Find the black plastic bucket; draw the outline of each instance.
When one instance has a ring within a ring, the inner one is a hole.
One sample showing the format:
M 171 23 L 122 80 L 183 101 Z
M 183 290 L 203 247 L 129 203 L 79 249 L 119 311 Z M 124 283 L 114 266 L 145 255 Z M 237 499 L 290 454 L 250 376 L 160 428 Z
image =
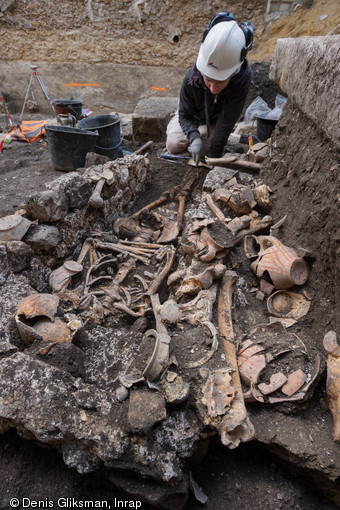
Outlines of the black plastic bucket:
M 69 113 L 75 117 L 77 121 L 81 118 L 83 103 L 81 100 L 71 99 L 57 99 L 50 101 L 56 115 L 63 114 L 67 114 Z
M 262 142 L 266 141 L 270 137 L 278 122 L 278 120 L 268 119 L 267 119 L 260 117 L 256 117 L 257 121 L 257 136 L 261 143 Z
M 76 125 L 81 129 L 92 131 L 98 131 L 99 137 L 95 146 L 95 152 L 107 156 L 111 159 L 116 159 L 120 153 L 119 149 L 123 139 L 123 133 L 121 133 L 121 120 L 118 114 L 110 114 L 106 115 L 101 115 L 82 119 Z
M 63 171 L 72 171 L 85 166 L 86 154 L 94 151 L 95 142 L 98 138 L 98 132 L 86 131 L 80 129 L 62 126 L 58 126 L 46 125 L 45 129 L 51 160 L 54 168 Z

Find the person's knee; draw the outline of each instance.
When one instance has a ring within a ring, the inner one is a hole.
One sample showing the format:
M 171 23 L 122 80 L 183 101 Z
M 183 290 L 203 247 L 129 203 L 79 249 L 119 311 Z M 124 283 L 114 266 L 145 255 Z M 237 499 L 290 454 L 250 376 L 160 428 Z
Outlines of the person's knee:
M 177 154 L 182 152 L 186 150 L 188 145 L 188 141 L 185 137 L 172 134 L 168 136 L 166 142 L 166 147 L 169 153 L 172 154 Z

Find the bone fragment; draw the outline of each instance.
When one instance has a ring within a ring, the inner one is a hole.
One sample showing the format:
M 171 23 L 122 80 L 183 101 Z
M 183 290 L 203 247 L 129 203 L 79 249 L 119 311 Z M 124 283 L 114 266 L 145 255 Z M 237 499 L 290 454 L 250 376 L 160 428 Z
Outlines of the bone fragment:
M 148 141 L 141 147 L 135 151 L 130 154 L 130 156 L 138 155 L 140 154 L 150 147 L 153 143 L 153 141 Z
M 161 270 L 157 273 L 155 278 L 151 285 L 150 286 L 147 295 L 151 296 L 156 293 L 161 284 L 166 277 L 168 273 L 169 273 L 175 258 L 175 251 L 174 247 L 171 246 L 166 252 L 165 257 L 166 255 L 166 261 L 164 265 Z
M 151 262 L 147 259 L 137 254 L 133 253 L 128 249 L 124 247 L 124 248 L 119 247 L 119 245 L 112 243 L 98 242 L 97 240 L 96 245 L 97 248 L 104 249 L 114 251 L 120 253 L 122 253 L 126 255 L 130 255 L 148 265 Z
M 89 205 L 96 209 L 101 208 L 104 202 L 103 198 L 100 196 L 102 189 L 106 180 L 105 178 L 100 178 L 102 179 L 99 179 L 91 196 L 89 200 Z
M 180 187 L 179 185 L 178 185 L 173 188 L 169 190 L 163 192 L 159 198 L 147 205 L 135 213 L 130 217 L 135 219 L 139 217 L 143 212 L 148 211 L 161 205 L 171 199 Z
M 235 271 L 226 271 L 223 277 L 218 302 L 218 323 L 223 342 L 227 365 L 234 370 L 231 377 L 232 383 L 235 390 L 235 395 L 230 409 L 223 418 L 222 423 L 221 440 L 224 445 L 230 448 L 234 448 L 238 446 L 241 441 L 248 441 L 254 436 L 255 430 L 249 419 L 245 406 L 237 363 L 236 348 L 232 320 L 232 298 L 237 278 Z
M 207 193 L 206 196 L 206 200 L 207 204 L 211 210 L 215 215 L 225 226 L 229 228 L 228 225 L 227 219 L 221 210 L 214 201 L 210 194 Z
M 126 240 L 122 241 L 121 239 L 120 244 L 132 245 L 139 246 L 145 248 L 155 249 L 156 250 L 160 248 L 164 248 L 162 244 L 152 243 L 146 243 L 139 241 L 128 241 Z
M 94 245 L 94 241 L 93 238 L 90 237 L 86 239 L 83 245 L 80 253 L 78 257 L 77 262 L 80 264 L 82 264 L 88 252 L 92 249 Z
M 225 167 L 233 169 L 240 169 L 252 170 L 256 172 L 260 171 L 262 165 L 258 163 L 255 163 L 238 159 L 234 157 L 230 157 L 228 158 L 206 158 L 206 161 L 209 165 Z
M 330 331 L 325 336 L 323 341 L 324 347 L 328 353 L 327 366 L 327 377 L 326 388 L 329 401 L 329 405 L 333 418 L 334 425 L 333 436 L 334 441 L 340 441 L 340 346 L 337 340 L 337 336 L 334 331 Z
M 176 199 L 179 203 L 177 217 L 177 221 L 179 229 L 180 230 L 182 230 L 184 225 L 183 226 L 184 211 L 185 203 L 188 197 L 192 187 L 194 184 L 196 180 L 196 176 L 195 176 L 185 183 L 183 187 L 176 197 Z

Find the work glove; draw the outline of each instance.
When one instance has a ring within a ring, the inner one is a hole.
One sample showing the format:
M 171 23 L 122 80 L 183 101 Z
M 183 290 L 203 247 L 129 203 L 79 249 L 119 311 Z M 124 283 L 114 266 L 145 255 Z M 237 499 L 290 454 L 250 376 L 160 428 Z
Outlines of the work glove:
M 193 158 L 196 165 L 197 166 L 200 159 L 202 148 L 202 141 L 200 137 L 196 137 L 192 142 L 190 148 L 191 153 Z

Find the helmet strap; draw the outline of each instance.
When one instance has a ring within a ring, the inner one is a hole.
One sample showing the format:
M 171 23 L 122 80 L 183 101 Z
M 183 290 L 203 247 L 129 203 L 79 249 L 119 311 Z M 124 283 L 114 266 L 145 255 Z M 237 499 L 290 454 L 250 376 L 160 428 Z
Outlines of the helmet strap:
M 242 48 L 241 53 L 241 62 L 243 62 L 246 57 L 249 50 L 251 50 L 252 46 L 253 46 L 254 30 L 250 22 L 243 22 L 239 24 L 239 26 L 245 35 L 246 45 Z
M 230 21 L 235 21 L 235 19 L 233 15 L 230 11 L 225 11 L 227 12 L 221 12 L 217 14 L 211 19 L 206 27 L 205 31 L 203 35 L 202 42 L 202 44 L 210 31 L 212 27 L 221 22 Z

